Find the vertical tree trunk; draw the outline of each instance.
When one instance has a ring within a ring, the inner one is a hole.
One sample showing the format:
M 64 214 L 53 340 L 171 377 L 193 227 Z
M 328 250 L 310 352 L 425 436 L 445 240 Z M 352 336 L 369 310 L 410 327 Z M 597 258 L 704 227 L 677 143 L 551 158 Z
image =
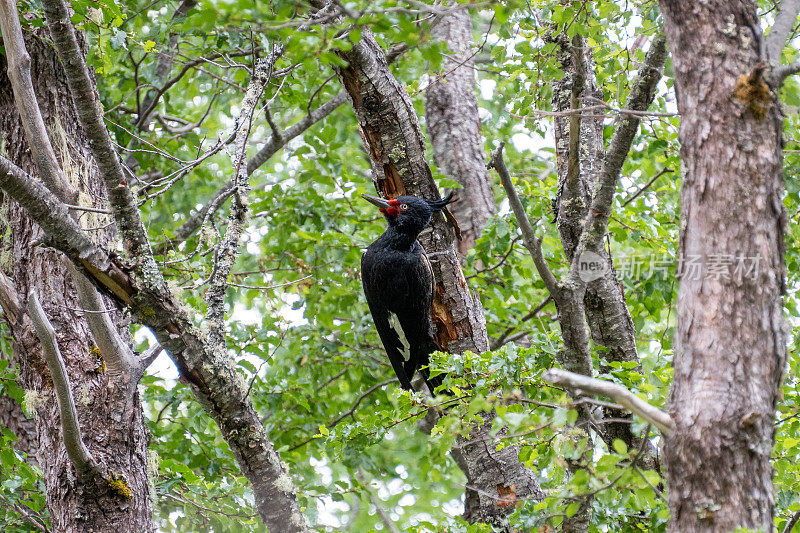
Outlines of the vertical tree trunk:
M 597 183 L 605 155 L 602 116 L 586 116 L 573 115 L 554 117 L 554 134 L 557 160 L 558 190 L 554 205 L 557 226 L 566 257 L 572 263 L 591 200 L 591 195 Z M 601 372 L 609 369 L 608 362 L 639 362 L 634 326 L 628 310 L 621 284 L 613 268 L 611 257 L 604 249 L 600 255 L 609 267 L 603 276 L 587 283 L 584 301 L 586 319 L 594 344 L 603 347 L 600 368 Z M 565 76 L 553 83 L 552 111 L 563 112 L 591 105 L 592 100 L 602 100 L 602 91 L 596 87 L 591 51 L 580 36 L 574 36 L 571 42 L 565 32 L 551 37 L 558 46 L 558 59 Z M 620 439 L 631 449 L 639 448 L 641 441 L 631 430 L 631 414 L 624 410 L 605 408 L 606 418 L 621 420 L 607 423 L 601 436 L 610 447 L 615 439 Z M 655 464 L 655 451 L 648 444 L 641 462 L 651 469 Z M 666 55 L 663 37 L 657 37 L 650 46 L 658 49 L 660 54 Z M 647 92 L 650 97 L 639 106 L 645 110 L 651 102 L 653 93 Z
M 360 41 L 352 49 L 341 53 L 349 66 L 339 69 L 338 75 L 349 95 L 358 120 L 359 131 L 370 153 L 376 189 L 386 196 L 411 194 L 427 198 L 438 198 L 439 194 L 425 158 L 424 141 L 413 106 L 408 95 L 389 70 L 385 54 L 369 30 L 364 30 Z M 502 524 L 505 516 L 514 510 L 516 499 L 541 499 L 543 495 L 533 472 L 518 461 L 518 447 L 510 446 L 497 450 L 486 443 L 495 439 L 491 434 L 491 414 L 484 413 L 487 423 L 474 429 L 469 439 L 461 439 L 453 451 L 454 458 L 467 477 L 464 517 L 469 521 Z M 453 243 L 453 233 L 442 216 L 435 216 L 432 231 L 423 232 L 419 239 L 430 255 L 436 281 L 432 313 L 440 345 L 450 352 L 459 353 L 468 350 L 481 353 L 489 348 L 482 307 L 467 285 Z
M 18 204 L 4 196 L 0 209 L 1 221 L 7 229 L 0 244 L 0 269 L 13 280 L 18 300 L 24 304 L 29 290 L 34 289 L 56 331 L 58 343 L 66 364 L 76 402 L 84 442 L 97 460 L 125 478 L 116 489 L 86 484 L 77 476 L 65 450 L 59 413 L 48 370 L 41 355 L 41 347 L 26 315 L 13 326 L 16 363 L 21 367 L 21 378 L 33 401 L 39 440 L 36 458 L 43 471 L 52 529 L 59 532 L 88 531 L 153 531 L 152 514 L 146 471 L 148 433 L 137 393 L 128 389 L 127 382 L 117 383 L 110 379 L 82 313 L 74 285 L 60 253 L 41 244 L 43 233 Z M 105 206 L 105 191 L 78 121 L 63 71 L 47 37 L 26 37 L 34 85 L 45 122 L 64 173 L 79 193 L 79 203 L 99 207 Z M 32 175 L 37 173 L 26 144 L 8 77 L 3 73 L 0 77 L 0 132 L 3 154 Z M 79 220 L 85 228 L 96 228 L 90 232 L 95 242 L 105 245 L 115 238 L 107 215 L 86 214 Z M 111 313 L 124 338 L 128 339 L 127 325 L 117 311 Z
M 678 301 L 673 384 L 668 405 L 677 430 L 664 444 L 672 532 L 731 531 L 739 527 L 771 531 L 773 527 L 774 501 L 770 455 L 774 438 L 773 414 L 786 353 L 781 299 L 785 284 L 783 250 L 785 216 L 783 211 L 782 120 L 778 99 L 761 78 L 765 64 L 760 52 L 762 37 L 754 3 L 745 0 L 692 3 L 664 0 L 660 2 L 673 61 L 681 124 L 679 136 L 684 180 L 681 198 L 680 258 L 682 266 Z
M 431 30 L 432 37 L 448 45 L 449 52 L 442 62 L 441 72 L 426 90 L 426 118 L 427 128 L 433 148 L 434 161 L 441 172 L 461 185 L 456 203 L 452 204 L 451 210 L 458 221 L 462 232 L 462 239 L 458 243 L 459 252 L 464 255 L 475 243 L 488 219 L 497 212 L 485 160 L 481 132 L 481 124 L 475 91 L 472 26 L 470 13 L 465 9 L 450 13 L 442 18 Z

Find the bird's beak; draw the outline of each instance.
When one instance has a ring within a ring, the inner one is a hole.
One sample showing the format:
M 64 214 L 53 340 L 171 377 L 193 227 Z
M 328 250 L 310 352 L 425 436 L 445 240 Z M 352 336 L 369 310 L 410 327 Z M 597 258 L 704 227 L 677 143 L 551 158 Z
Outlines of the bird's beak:
M 363 198 L 371 203 L 381 209 L 389 209 L 390 205 L 387 200 L 378 197 L 372 196 L 366 194 L 362 194 Z

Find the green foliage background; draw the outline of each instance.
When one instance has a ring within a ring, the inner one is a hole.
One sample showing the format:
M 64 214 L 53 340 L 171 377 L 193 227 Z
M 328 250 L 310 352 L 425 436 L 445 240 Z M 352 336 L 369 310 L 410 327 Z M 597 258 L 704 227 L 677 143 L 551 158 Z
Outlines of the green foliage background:
M 497 428 L 508 426 L 502 445 L 520 444 L 520 460 L 534 469 L 548 498 L 524 503 L 513 515 L 512 526 L 525 530 L 557 525 L 564 515 L 576 512 L 575 494 L 595 493 L 591 531 L 664 531 L 668 515 L 662 476 L 630 467 L 637 450 L 595 445 L 592 463 L 570 479 L 564 460 L 580 457 L 587 442 L 565 393 L 542 383 L 541 373 L 554 365 L 561 341 L 552 302 L 533 319 L 522 319 L 547 297 L 496 183 L 495 196 L 501 209 L 465 261 L 465 275 L 484 305 L 490 337 L 525 333 L 520 346 L 511 343 L 489 353 L 437 356 L 434 368 L 450 372 L 449 383 L 464 394 L 428 438 L 414 423 L 426 411 L 419 398 L 400 390 L 392 375 L 371 322 L 359 282 L 360 251 L 383 230 L 383 219 L 358 195 L 372 192 L 369 165 L 351 108 L 346 104 L 295 140 L 252 175 L 252 217 L 234 279 L 228 298 L 231 311 L 229 347 L 272 439 L 290 470 L 307 520 L 318 530 L 368 531 L 385 529 L 375 505 L 382 507 L 402 531 L 490 531 L 489 526 L 469 526 L 459 518 L 464 478 L 447 451 L 481 409 L 497 409 Z M 158 52 L 176 31 L 182 41 L 173 76 L 186 62 L 218 52 L 231 53 L 233 62 L 217 58 L 194 67 L 164 95 L 157 112 L 195 122 L 208 117 L 189 133 L 171 134 L 159 122 L 141 135 L 146 150 L 136 154 L 142 172 L 160 171 L 167 177 L 229 134 L 253 59 L 240 51 L 284 41 L 287 48 L 277 68 L 294 67 L 289 75 L 273 81 L 265 95 L 278 126 L 286 128 L 342 90 L 331 68 L 342 63 L 336 53 L 359 39 L 360 30 L 343 35 L 336 28 L 299 30 L 292 22 L 303 6 L 291 1 L 202 0 L 185 21 L 172 21 L 177 1 L 78 1 L 73 19 L 85 31 L 108 124 L 120 145 L 127 145 L 135 128 L 136 89 L 153 83 Z M 494 2 L 473 9 L 479 94 L 487 152 L 503 139 L 509 141 L 507 158 L 530 217 L 541 221 L 547 259 L 557 272 L 566 266 L 549 209 L 556 187 L 550 117 L 551 82 L 562 77 L 551 45 L 544 44 L 545 21 L 584 37 L 592 48 L 599 87 L 611 108 L 624 107 L 629 81 L 643 57 L 643 50 L 629 51 L 634 38 L 659 32 L 659 15 L 655 2 L 594 1 L 590 2 Z M 607 240 L 623 282 L 642 357 L 642 372 L 616 364 L 601 376 L 624 384 L 655 405 L 665 405 L 671 377 L 680 178 L 678 116 L 646 117 L 624 169 Z M 139 387 L 151 430 L 150 460 L 157 524 L 164 531 L 259 531 L 250 490 L 213 422 L 201 410 L 186 387 L 172 379 L 150 375 Z M 788 319 L 792 329 L 789 365 L 778 412 L 775 457 L 778 529 L 800 506 L 800 388 L 798 384 L 798 256 L 800 199 L 797 127 L 800 86 L 791 79 L 784 90 L 786 117 Z M 409 91 L 424 126 L 424 91 L 445 50 L 428 38 L 430 20 L 407 2 L 345 2 L 351 11 L 364 12 L 355 25 L 372 29 L 383 46 L 410 45 L 391 69 Z M 233 175 L 224 150 L 143 202 L 144 217 L 153 243 L 168 242 L 175 229 Z M 0 529 L 25 532 L 28 526 L 13 506 L 21 505 L 45 514 L 41 474 L 12 449 L 13 435 L 5 429 L 0 436 Z M 210 274 L 210 247 L 226 224 L 226 205 L 198 235 L 162 256 L 166 276 L 200 318 L 204 310 L 202 281 Z M 674 113 L 675 101 L 669 64 L 651 112 Z M 0 393 L 23 401 L 13 369 L 0 360 Z M 253 153 L 271 132 L 262 115 L 252 133 Z M 41 25 L 37 0 L 20 3 L 31 26 Z M 669 169 L 632 203 L 624 201 L 664 169 Z M 606 121 L 607 140 L 617 114 L 610 112 Z M 442 189 L 455 184 L 436 173 Z M 796 59 L 797 52 L 787 48 L 785 60 Z M 636 421 L 638 433 L 650 429 Z

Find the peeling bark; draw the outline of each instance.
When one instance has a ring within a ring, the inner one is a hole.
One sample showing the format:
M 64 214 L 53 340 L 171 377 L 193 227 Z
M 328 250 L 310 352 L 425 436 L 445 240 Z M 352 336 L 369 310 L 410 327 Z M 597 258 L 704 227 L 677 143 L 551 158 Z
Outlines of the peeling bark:
M 461 185 L 451 209 L 461 228 L 462 238 L 458 243 L 458 250 L 463 256 L 473 247 L 485 224 L 497 211 L 490 181 L 485 162 L 481 125 L 475 91 L 472 26 L 470 13 L 466 9 L 453 12 L 441 18 L 431 31 L 432 38 L 447 44 L 450 53 L 442 61 L 441 70 L 426 91 L 426 125 L 433 149 L 434 161 L 441 172 Z
M 671 532 L 727 532 L 739 528 L 772 531 L 774 515 L 774 494 L 770 456 L 774 440 L 774 413 L 787 351 L 781 296 L 785 290 L 784 240 L 786 219 L 783 206 L 782 116 L 779 99 L 763 82 L 762 34 L 754 3 L 747 1 L 712 1 L 690 4 L 669 0 L 660 1 L 672 57 L 681 123 L 679 134 L 684 181 L 681 196 L 680 277 L 675 344 L 674 377 L 668 407 L 677 429 L 666 442 L 664 458 L 668 480 Z M 717 258 L 751 258 L 757 265 L 752 272 L 737 275 L 732 266 L 723 276 L 710 271 Z M 689 260 L 702 265 L 701 273 L 689 268 Z

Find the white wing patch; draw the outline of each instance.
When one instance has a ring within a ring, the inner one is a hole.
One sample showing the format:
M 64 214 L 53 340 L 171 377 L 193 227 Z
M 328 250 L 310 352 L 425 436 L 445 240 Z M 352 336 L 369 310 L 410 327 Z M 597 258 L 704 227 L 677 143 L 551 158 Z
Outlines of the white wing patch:
M 401 326 L 398 318 L 396 314 L 392 312 L 389 312 L 389 324 L 392 329 L 394 329 L 398 336 L 402 346 L 401 350 L 404 360 L 410 360 L 410 344 Z
M 431 282 L 430 290 L 432 295 L 434 290 L 434 275 L 433 270 L 428 257 L 424 252 L 421 257 L 424 265 L 428 271 Z

